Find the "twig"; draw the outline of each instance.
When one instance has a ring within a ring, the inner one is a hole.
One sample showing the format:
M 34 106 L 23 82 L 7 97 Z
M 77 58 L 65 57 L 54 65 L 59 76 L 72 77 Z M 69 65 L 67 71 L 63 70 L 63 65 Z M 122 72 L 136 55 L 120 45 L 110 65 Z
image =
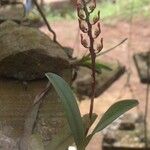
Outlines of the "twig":
M 36 0 L 33 0 L 34 3 L 37 9 L 44 21 L 48 29 L 53 35 L 53 41 L 59 45 L 62 49 L 65 49 L 65 47 L 64 47 L 57 41 L 57 37 L 55 32 L 51 27 L 43 12 Z
M 36 7 L 44 21 L 48 29 L 53 35 L 53 41 L 57 43 L 58 43 L 56 37 L 57 39 L 56 34 L 49 24 L 42 10 L 38 4 L 36 0 L 33 0 L 34 3 Z
M 150 86 L 149 82 L 147 83 L 146 94 L 145 108 L 144 119 L 144 130 L 145 144 L 145 148 L 148 148 L 148 134 L 147 136 L 148 131 L 147 120 L 148 114 L 148 110 L 149 106 L 148 108 L 149 102 L 149 94 Z M 150 52 L 148 53 L 147 64 L 147 77 L 149 80 L 150 76 Z
M 123 87 L 121 87 L 121 89 L 119 93 L 119 97 L 118 95 L 117 99 L 121 99 L 125 93 L 125 89 L 129 89 L 130 94 L 131 92 L 131 97 L 134 98 L 135 97 L 133 88 L 132 87 L 129 81 L 130 80 L 130 76 L 129 72 L 127 73 L 125 74 L 127 74 L 127 78 L 125 83 Z
M 149 83 L 147 83 L 146 94 L 146 98 L 145 109 L 144 122 L 144 130 L 145 144 L 145 148 L 149 147 L 148 146 L 148 134 L 147 136 L 148 131 L 147 120 L 148 112 L 148 108 L 149 100 L 148 102 L 149 96 L 149 91 L 150 87 Z
M 130 0 L 131 2 L 130 16 L 129 25 L 129 35 L 127 49 L 127 57 L 129 66 L 128 64 L 127 75 L 127 77 L 126 82 L 123 88 L 123 90 L 125 86 L 126 87 L 128 88 L 130 93 L 131 93 L 132 97 L 134 97 L 134 93 L 132 92 L 134 92 L 132 88 L 132 86 L 130 82 L 131 77 L 132 73 L 131 65 L 130 56 L 130 51 L 132 40 L 132 33 L 133 19 L 134 15 L 133 17 L 134 2 L 134 1 L 135 0 Z M 121 98 L 121 93 L 120 96 Z

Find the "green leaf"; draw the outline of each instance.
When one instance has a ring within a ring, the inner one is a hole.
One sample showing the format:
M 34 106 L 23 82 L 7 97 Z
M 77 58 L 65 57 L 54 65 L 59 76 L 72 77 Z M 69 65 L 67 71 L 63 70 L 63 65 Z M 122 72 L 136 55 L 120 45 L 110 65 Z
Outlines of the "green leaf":
M 60 98 L 62 101 L 62 102 L 65 112 L 70 128 L 74 137 L 75 142 L 78 149 L 84 145 L 85 139 L 85 131 L 82 120 L 78 105 L 75 98 L 73 93 L 69 85 L 59 76 L 53 73 L 46 73 L 46 75 L 49 80 L 52 84 L 60 97 Z
M 102 130 L 110 124 L 116 119 L 127 111 L 136 106 L 137 104 L 138 106 L 138 101 L 136 100 L 121 100 L 123 101 L 119 101 L 112 105 L 104 114 L 91 134 L 86 137 L 85 145 L 87 145 L 95 133 L 96 133 Z
M 95 66 L 97 70 L 104 69 L 105 70 L 112 71 L 112 69 L 108 66 L 104 64 L 97 62 L 96 62 Z
M 106 65 L 98 62 L 95 63 L 95 68 L 96 72 L 101 73 L 101 71 L 102 69 L 110 71 L 112 71 L 112 69 Z M 91 60 L 86 60 L 88 61 L 84 61 L 79 65 L 86 67 L 90 69 L 92 69 L 92 65 Z
M 116 119 L 127 111 L 136 106 L 137 104 L 138 106 L 138 101 L 136 100 L 124 100 L 117 102 L 110 107 L 104 114 L 100 120 L 92 133 L 92 135 L 93 135 L 98 132 L 102 130 L 106 127 Z
M 87 136 L 85 142 L 85 146 L 87 146 L 91 140 L 94 134 L 91 134 Z
M 45 150 L 64 150 L 68 148 L 68 147 L 74 143 L 74 139 L 71 131 L 67 123 L 63 128 L 52 140 L 52 141 L 49 142 L 45 148 Z M 91 127 L 91 125 L 95 120 L 97 117 L 97 115 L 95 114 L 92 115 L 92 121 L 90 125 L 89 122 L 89 115 L 87 114 L 83 116 L 82 119 L 84 124 L 84 128 L 86 129 L 89 128 L 89 124 Z

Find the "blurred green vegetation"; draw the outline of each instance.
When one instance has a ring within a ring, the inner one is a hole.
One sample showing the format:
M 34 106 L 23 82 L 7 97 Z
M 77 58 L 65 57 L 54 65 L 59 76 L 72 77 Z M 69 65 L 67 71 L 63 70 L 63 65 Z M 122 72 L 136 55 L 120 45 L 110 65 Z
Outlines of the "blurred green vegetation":
M 101 15 L 102 19 L 106 20 L 109 19 L 125 19 L 129 20 L 133 14 L 136 17 L 150 17 L 150 1 L 148 0 L 119 0 L 115 3 L 117 4 L 113 4 L 109 2 L 106 2 L 106 1 L 99 5 L 98 6 L 97 8 L 101 11 Z
M 60 9 L 61 8 L 57 9 L 51 9 L 51 7 L 45 7 L 45 9 L 46 15 L 48 20 L 52 21 L 61 20 L 68 19 L 66 20 L 71 20 L 76 19 L 76 10 L 72 8 L 70 7 L 72 6 L 68 6 L 64 7 L 64 6 Z
M 124 19 L 125 20 L 129 20 L 133 14 L 135 17 L 150 18 L 150 0 L 117 0 L 116 3 L 112 3 L 109 1 L 108 1 L 105 0 L 100 3 L 98 2 L 97 6 L 97 10 L 100 10 L 101 12 L 101 19 L 102 19 L 107 22 L 107 21 L 118 20 Z M 45 10 L 47 18 L 51 21 L 58 20 L 64 20 L 64 19 L 68 20 L 72 20 L 76 18 L 76 10 L 68 6 L 53 10 L 49 7 L 51 6 L 45 6 Z M 96 15 L 96 12 L 94 12 L 93 15 Z

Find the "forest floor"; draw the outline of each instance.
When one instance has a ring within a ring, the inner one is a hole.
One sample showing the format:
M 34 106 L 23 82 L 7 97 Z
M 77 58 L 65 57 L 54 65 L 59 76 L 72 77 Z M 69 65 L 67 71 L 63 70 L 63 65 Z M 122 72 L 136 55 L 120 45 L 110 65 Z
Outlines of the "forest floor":
M 102 23 L 102 35 L 101 35 L 104 39 L 104 50 L 112 47 L 121 41 L 125 38 L 128 38 L 128 40 L 118 47 L 112 51 L 98 58 L 98 59 L 102 59 L 109 62 L 114 61 L 119 61 L 122 65 L 126 66 L 127 72 L 108 88 L 105 92 L 95 99 L 95 103 L 94 110 L 95 113 L 99 114 L 99 118 L 106 110 L 110 105 L 120 99 L 125 99 L 130 98 L 138 99 L 140 103 L 138 107 L 134 109 L 134 114 L 141 113 L 144 109 L 145 105 L 146 85 L 141 83 L 133 60 L 133 54 L 150 50 L 150 30 L 149 26 L 150 24 L 150 20 L 146 20 L 139 18 L 134 18 L 132 24 L 128 22 L 124 21 L 115 22 L 111 22 L 108 24 Z M 85 51 L 80 44 L 80 34 L 78 26 L 78 22 L 74 21 L 63 21 L 58 21 L 50 23 L 57 35 L 58 41 L 64 46 L 71 47 L 76 50 L 74 50 L 74 55 L 80 57 L 84 55 Z M 98 133 L 92 140 L 86 150 L 101 150 L 101 142 L 102 136 Z M 89 98 L 80 103 L 81 112 L 84 114 L 88 112 L 89 108 Z M 46 26 L 42 26 L 40 29 L 52 37 L 48 30 L 47 30 Z M 130 74 L 129 87 L 127 84 L 126 86 L 128 74 L 129 72 Z

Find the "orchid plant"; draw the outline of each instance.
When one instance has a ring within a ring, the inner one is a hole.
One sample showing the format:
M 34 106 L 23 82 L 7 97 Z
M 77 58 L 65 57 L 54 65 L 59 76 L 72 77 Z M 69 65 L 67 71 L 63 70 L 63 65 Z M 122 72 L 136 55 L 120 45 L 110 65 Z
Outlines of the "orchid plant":
M 98 45 L 95 41 L 101 35 L 100 18 L 100 14 L 99 10 L 96 17 L 92 17 L 92 13 L 96 8 L 96 0 L 78 0 L 77 3 L 77 13 L 79 20 L 79 26 L 82 33 L 81 36 L 81 44 L 89 50 L 89 54 L 80 61 L 86 61 L 91 67 L 91 71 L 92 71 L 91 75 L 93 80 L 92 79 L 91 86 L 92 92 L 90 108 L 89 109 L 89 113 L 82 117 L 76 99 L 72 90 L 68 84 L 64 79 L 57 75 L 53 73 L 46 73 L 46 76 L 51 84 L 53 85 L 62 102 L 66 117 L 68 121 L 68 125 L 63 128 L 61 132 L 53 138 L 46 147 L 42 149 L 49 150 L 63 150 L 68 149 L 69 146 L 75 143 L 77 150 L 84 150 L 92 138 L 94 134 L 101 131 L 116 119 L 127 111 L 139 104 L 138 101 L 133 99 L 122 100 L 117 102 L 110 107 L 103 115 L 96 125 L 96 127 L 89 133 L 90 129 L 98 115 L 93 113 L 94 106 L 95 88 L 95 80 L 96 64 L 95 62 L 96 56 L 100 55 L 103 48 L 103 38 L 100 38 Z M 28 13 L 32 8 L 32 0 L 25 0 L 25 12 Z
M 94 134 L 101 131 L 116 119 L 127 111 L 134 107 L 138 104 L 138 100 L 130 100 L 128 99 L 119 101 L 112 105 L 104 114 L 98 122 L 96 126 L 91 133 L 89 133 L 89 129 L 90 129 L 94 121 L 97 117 L 97 115 L 93 113 L 94 104 L 95 90 L 95 86 L 96 64 L 95 60 L 97 55 L 100 55 L 100 53 L 103 48 L 103 38 L 100 38 L 99 42 L 97 45 L 95 41 L 101 33 L 100 20 L 100 14 L 99 10 L 96 17 L 92 17 L 92 12 L 95 10 L 96 6 L 96 1 L 94 0 L 81 0 L 77 1 L 77 12 L 79 20 L 79 26 L 82 33 L 81 36 L 81 44 L 86 48 L 89 50 L 89 54 L 85 57 L 86 61 L 90 62 L 91 68 L 92 73 L 91 74 L 92 79 L 91 86 L 92 92 L 91 101 L 90 105 L 89 112 L 86 116 L 86 122 L 84 117 L 81 117 L 80 111 L 74 95 L 71 89 L 67 83 L 59 76 L 55 74 L 51 73 L 47 73 L 46 75 L 47 77 L 54 87 L 59 96 L 62 101 L 67 120 L 68 120 L 69 128 L 68 130 L 73 138 L 73 141 L 68 141 L 71 140 L 66 138 L 66 142 L 68 142 L 68 144 L 66 148 L 71 144 L 75 142 L 77 149 L 78 150 L 85 150 L 86 147 L 90 141 Z

